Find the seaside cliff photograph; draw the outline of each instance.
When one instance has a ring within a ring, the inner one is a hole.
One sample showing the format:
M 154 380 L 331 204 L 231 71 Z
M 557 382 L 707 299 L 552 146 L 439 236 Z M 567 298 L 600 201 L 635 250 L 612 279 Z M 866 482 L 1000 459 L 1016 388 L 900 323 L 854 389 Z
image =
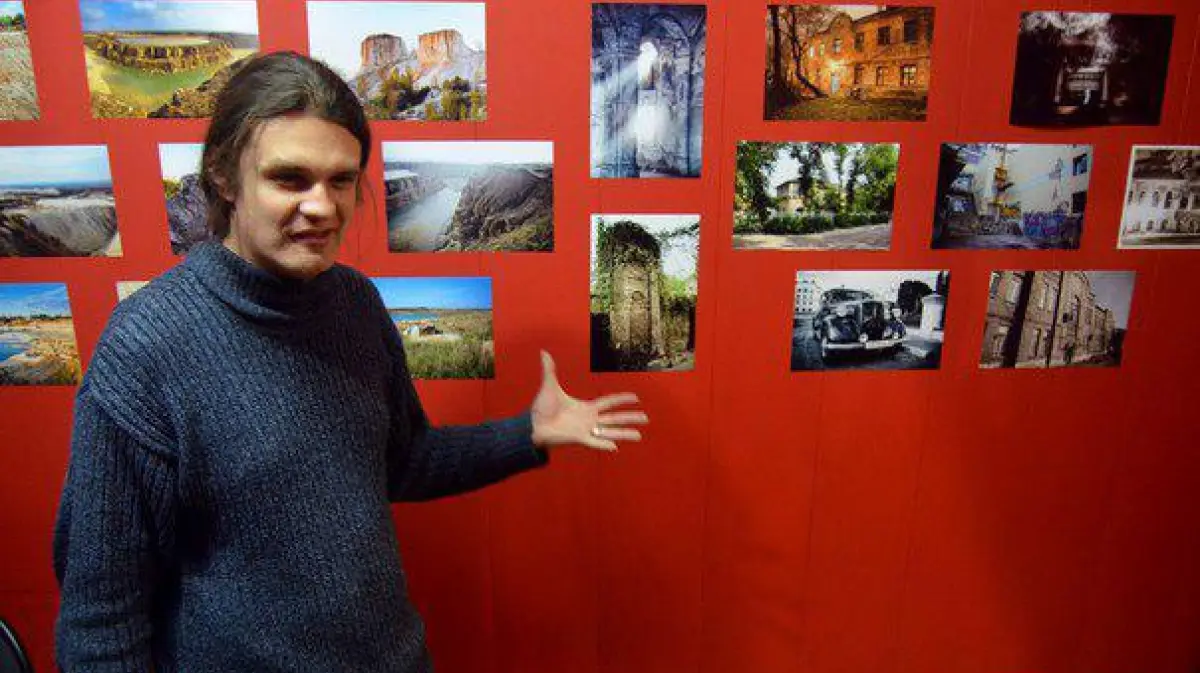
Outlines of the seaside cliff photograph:
M 122 254 L 107 148 L 102 145 L 81 146 L 33 146 L 0 148 L 0 257 L 116 257 Z
M 409 371 L 414 379 L 494 379 L 494 349 L 492 299 L 492 282 L 490 277 L 393 277 L 372 279 L 404 343 Z
M 487 119 L 487 95 L 485 5 L 481 3 L 439 2 L 316 2 L 308 2 L 310 55 L 327 63 L 350 85 L 366 109 L 369 118 L 379 120 L 480 121 Z
M 162 181 L 168 219 L 168 235 L 172 254 L 185 255 L 194 245 L 211 238 L 207 226 L 207 205 L 200 181 L 199 170 L 203 145 L 198 143 L 161 143 L 159 149 Z
M 93 116 L 99 118 L 185 118 L 210 116 L 216 93 L 239 67 L 259 49 L 256 3 L 250 0 L 81 0 L 84 52 Z
M 2 283 L 0 287 L 0 385 L 73 385 L 79 383 L 81 367 L 67 293 L 66 285 L 62 283 Z

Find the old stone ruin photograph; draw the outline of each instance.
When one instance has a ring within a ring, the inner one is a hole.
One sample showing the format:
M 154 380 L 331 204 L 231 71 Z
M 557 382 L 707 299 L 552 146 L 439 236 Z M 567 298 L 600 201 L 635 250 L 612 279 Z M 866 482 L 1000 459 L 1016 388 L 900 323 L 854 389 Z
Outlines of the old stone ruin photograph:
M 1092 146 L 1087 145 L 955 143 L 941 145 L 932 241 L 932 248 L 1019 249 L 1078 249 L 1081 240 L 1093 160 Z
M 0 148 L 0 257 L 120 257 L 122 253 L 107 147 L 102 145 L 81 145 L 77 146 L 21 146 Z
M 936 369 L 940 367 L 949 287 L 949 271 L 897 270 L 893 271 L 801 271 L 796 274 L 791 356 L 791 371 L 808 371 L 856 369 L 871 370 Z
M 766 32 L 765 120 L 908 121 L 925 120 L 930 86 L 935 13 L 932 7 L 873 5 L 797 5 L 768 5 Z
M 1050 11 L 1022 13 L 1020 24 L 1010 117 L 1012 125 L 1027 126 L 1154 125 L 1159 123 L 1166 81 L 1174 24 L 1174 16 Z
M 256 3 L 251 0 L 81 0 L 84 52 L 93 116 L 99 118 L 189 118 L 210 116 L 217 92 L 240 66 L 259 49 Z
M 665 371 L 693 370 L 696 334 L 697 271 L 700 215 L 593 215 L 590 260 L 590 356 L 592 372 Z
M 372 279 L 403 342 L 409 371 L 414 379 L 490 379 L 495 377 L 494 364 L 495 358 L 493 329 L 492 280 L 487 277 L 391 277 Z
M 1140 248 L 1200 248 L 1200 146 L 1134 146 L 1131 153 L 1129 173 L 1120 230 L 1119 248 Z
M 0 385 L 74 385 L 80 382 L 81 367 L 66 285 L 62 283 L 2 283 L 0 287 Z
M 307 3 L 310 53 L 336 70 L 355 92 L 372 120 L 480 121 L 487 119 L 487 95 L 485 5 L 481 3 L 443 2 L 335 2 L 317 1 Z
M 884 143 L 844 143 L 822 142 L 792 143 L 742 142 L 738 144 L 735 183 L 733 245 L 735 249 L 853 250 L 887 250 L 891 245 L 894 199 L 900 145 Z
M 537 141 L 383 142 L 384 183 L 388 226 L 388 245 L 391 252 L 525 251 L 548 252 L 553 250 L 553 143 Z
M 0 120 L 35 120 L 39 118 L 39 108 L 23 3 L 18 1 L 1 1 L 0 6 Z
M 706 52 L 706 7 L 702 5 L 612 4 L 592 4 L 591 113 L 591 178 L 691 178 L 700 176 Z
M 172 253 L 178 255 L 186 254 L 196 243 L 211 239 L 207 224 L 207 205 L 200 181 L 200 167 L 203 145 L 198 143 L 161 143 L 159 149 L 162 182 L 166 204 L 169 241 Z
M 1134 271 L 1058 270 L 1007 270 L 993 272 L 990 279 L 988 305 L 980 363 L 981 368 L 1109 367 L 1120 365 L 1129 319 L 1135 276 Z

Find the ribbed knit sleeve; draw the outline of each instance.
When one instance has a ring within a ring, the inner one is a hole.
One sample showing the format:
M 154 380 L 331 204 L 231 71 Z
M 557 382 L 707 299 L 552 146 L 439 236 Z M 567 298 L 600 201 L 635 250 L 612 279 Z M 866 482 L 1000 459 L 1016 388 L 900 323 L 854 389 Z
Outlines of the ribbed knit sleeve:
M 77 397 L 70 461 L 54 535 L 54 563 L 62 598 L 56 630 L 56 650 L 59 667 L 66 673 L 109 673 L 151 670 L 151 616 L 162 574 L 174 547 L 174 466 L 161 453 L 147 450 L 101 406 L 86 383 Z

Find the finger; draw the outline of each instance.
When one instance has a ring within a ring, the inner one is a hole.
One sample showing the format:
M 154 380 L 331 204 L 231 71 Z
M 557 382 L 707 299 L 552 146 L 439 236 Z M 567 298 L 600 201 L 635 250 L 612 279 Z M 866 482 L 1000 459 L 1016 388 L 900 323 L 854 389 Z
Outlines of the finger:
M 609 426 L 634 425 L 645 425 L 649 422 L 648 417 L 644 412 L 638 412 L 628 411 L 626 412 L 617 412 L 604 414 L 600 414 L 597 419 L 599 424 Z
M 640 431 L 634 429 L 615 427 L 605 427 L 602 433 L 602 437 L 607 440 L 618 441 L 640 441 L 642 437 Z
M 620 394 L 608 395 L 595 399 L 592 403 L 598 411 L 604 411 L 615 407 L 638 403 L 638 398 L 636 394 L 632 393 L 618 393 Z
M 540 355 L 543 377 L 543 385 L 557 385 L 556 370 L 556 366 L 554 361 L 550 354 L 545 350 L 541 350 Z
M 581 441 L 581 444 L 587 447 L 598 450 L 610 452 L 617 452 L 617 446 L 615 442 L 604 439 L 597 438 L 593 436 L 588 436 L 587 438 Z

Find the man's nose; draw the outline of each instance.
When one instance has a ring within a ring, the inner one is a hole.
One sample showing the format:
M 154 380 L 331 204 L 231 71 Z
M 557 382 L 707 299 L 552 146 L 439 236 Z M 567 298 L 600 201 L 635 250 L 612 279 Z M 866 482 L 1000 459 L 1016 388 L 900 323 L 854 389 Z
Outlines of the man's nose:
M 336 206 L 329 189 L 324 183 L 318 182 L 311 189 L 300 204 L 300 211 L 309 218 L 319 219 L 331 217 L 336 213 Z

